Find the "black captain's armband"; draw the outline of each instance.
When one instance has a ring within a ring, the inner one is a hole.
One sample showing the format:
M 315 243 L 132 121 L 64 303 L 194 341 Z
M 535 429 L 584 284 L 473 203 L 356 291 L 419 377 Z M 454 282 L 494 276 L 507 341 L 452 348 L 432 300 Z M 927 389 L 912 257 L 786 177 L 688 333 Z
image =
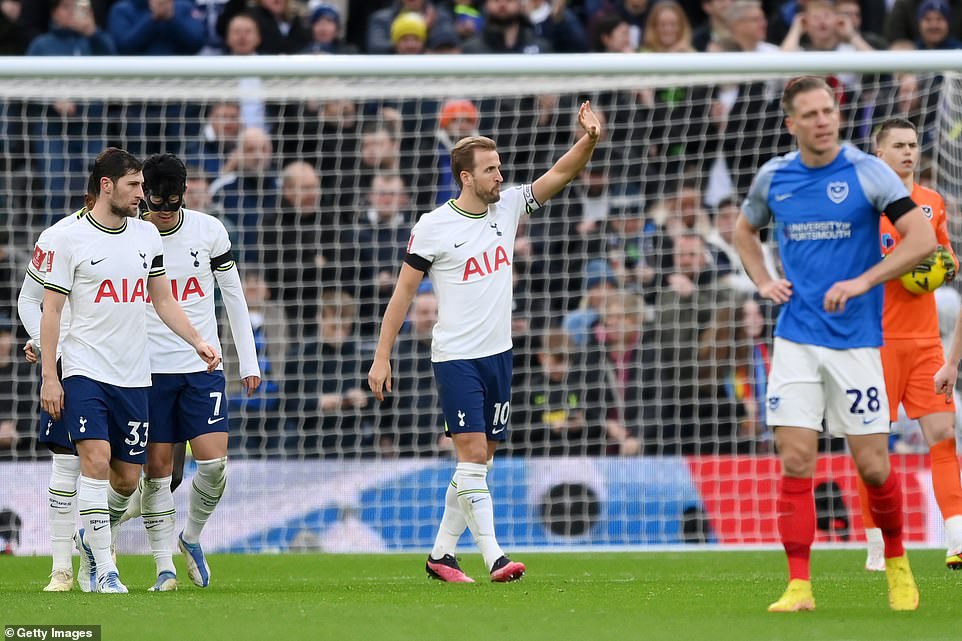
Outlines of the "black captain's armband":
M 426 274 L 430 270 L 431 262 L 418 255 L 409 253 L 404 257 L 404 262 L 413 268 Z
M 226 271 L 234 267 L 235 263 L 232 250 L 229 250 L 222 255 L 215 257 L 211 257 L 210 262 L 212 271 Z
M 918 205 L 909 197 L 904 197 L 892 203 L 885 208 L 885 213 L 889 220 L 893 223 Z

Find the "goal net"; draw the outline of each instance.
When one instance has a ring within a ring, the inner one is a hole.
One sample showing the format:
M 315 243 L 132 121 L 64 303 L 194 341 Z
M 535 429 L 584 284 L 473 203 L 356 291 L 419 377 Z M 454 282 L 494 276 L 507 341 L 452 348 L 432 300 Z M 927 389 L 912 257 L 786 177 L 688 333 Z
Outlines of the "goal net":
M 577 105 L 588 99 L 604 123 L 604 135 L 586 171 L 522 225 L 514 250 L 514 374 L 510 434 L 490 473 L 500 540 L 507 547 L 776 543 L 774 501 L 779 469 L 764 416 L 774 308 L 756 297 L 732 247 L 733 223 L 753 175 L 764 162 L 793 148 L 778 105 L 785 78 L 813 69 L 810 57 L 786 56 L 774 72 L 740 57 L 658 56 L 587 58 L 558 63 L 461 57 L 456 61 L 269 59 L 256 68 L 203 70 L 210 61 L 144 61 L 141 72 L 124 60 L 91 62 L 69 79 L 38 66 L 35 73 L 0 68 L 0 232 L 4 360 L 0 364 L 0 506 L 16 512 L 23 523 L 18 546 L 29 553 L 45 551 L 47 452 L 36 443 L 37 369 L 20 362 L 15 300 L 33 242 L 43 228 L 81 206 L 90 162 L 108 144 L 142 156 L 169 151 L 182 157 L 189 169 L 188 206 L 218 216 L 228 227 L 244 281 L 265 384 L 251 399 L 241 393 L 226 318 L 222 330 L 229 388 L 231 483 L 206 533 L 211 549 L 227 551 L 305 550 L 358 551 L 422 549 L 431 545 L 454 464 L 430 367 L 430 335 L 438 311 L 427 275 L 394 351 L 394 391 L 383 404 L 374 400 L 365 383 L 381 318 L 416 218 L 456 196 L 447 151 L 462 135 L 481 134 L 497 140 L 506 185 L 531 182 L 549 168 L 578 138 Z M 870 152 L 872 129 L 888 117 L 906 117 L 920 128 L 922 148 L 920 181 L 943 192 L 956 230 L 962 167 L 962 94 L 959 77 L 919 55 L 917 67 L 893 73 L 892 57 L 854 68 L 849 58 L 817 59 L 841 102 L 843 139 Z M 853 471 L 841 442 L 825 439 L 817 481 L 820 541 L 857 541 L 863 536 Z M 939 544 L 941 532 L 918 427 L 905 422 L 891 440 L 906 484 L 910 541 Z M 144 550 L 147 543 L 138 525 L 125 528 L 120 549 Z M 959 312 L 948 291 L 946 314 Z M 182 515 L 186 492 L 175 493 Z

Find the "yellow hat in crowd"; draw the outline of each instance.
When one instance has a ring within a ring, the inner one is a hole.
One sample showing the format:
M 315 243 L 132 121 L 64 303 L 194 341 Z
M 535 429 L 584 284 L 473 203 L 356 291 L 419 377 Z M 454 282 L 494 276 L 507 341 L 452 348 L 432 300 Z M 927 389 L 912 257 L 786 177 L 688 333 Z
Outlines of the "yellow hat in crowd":
M 416 12 L 407 12 L 398 15 L 392 23 L 391 28 L 391 38 L 392 44 L 396 45 L 403 36 L 411 35 L 415 36 L 423 42 L 427 39 L 427 24 L 422 15 Z

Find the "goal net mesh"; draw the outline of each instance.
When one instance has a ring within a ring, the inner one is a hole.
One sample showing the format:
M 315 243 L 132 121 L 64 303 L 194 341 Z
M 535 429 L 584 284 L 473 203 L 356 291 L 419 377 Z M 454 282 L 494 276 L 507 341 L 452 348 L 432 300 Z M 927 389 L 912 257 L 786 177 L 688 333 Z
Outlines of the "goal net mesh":
M 775 543 L 773 492 L 778 475 L 763 397 L 775 310 L 757 297 L 732 248 L 733 221 L 754 173 L 765 161 L 792 148 L 778 103 L 785 78 L 756 75 L 376 78 L 189 78 L 174 79 L 89 77 L 66 80 L 0 80 L 0 313 L 8 339 L 0 365 L 0 473 L 20 480 L 0 485 L 0 507 L 36 503 L 30 532 L 43 533 L 48 453 L 35 442 L 39 371 L 20 361 L 15 299 L 33 243 L 41 229 L 81 206 L 90 162 L 108 144 L 141 156 L 168 151 L 182 157 L 189 169 L 188 206 L 218 216 L 229 229 L 251 312 L 264 383 L 250 399 L 241 394 L 226 318 L 221 323 L 229 388 L 231 483 L 210 527 L 211 546 L 223 550 L 351 549 L 366 550 L 422 548 L 431 544 L 453 465 L 430 367 L 430 336 L 437 306 L 427 277 L 394 349 L 394 391 L 383 404 L 373 399 L 365 384 L 379 325 L 416 217 L 456 196 L 447 151 L 460 136 L 477 133 L 497 140 L 506 184 L 530 183 L 550 167 L 581 134 L 575 118 L 580 101 L 590 100 L 606 131 L 586 171 L 523 224 L 514 249 L 514 372 L 510 434 L 490 475 L 500 537 L 513 546 L 666 544 L 686 542 Z M 962 173 L 962 95 L 957 74 L 851 74 L 840 71 L 828 77 L 841 102 L 843 139 L 870 152 L 872 128 L 891 116 L 907 117 L 921 128 L 921 183 L 933 185 L 946 197 L 954 231 Z M 840 441 L 828 440 L 818 510 L 825 540 L 856 540 L 861 534 L 853 474 Z M 902 459 L 917 495 L 911 518 L 917 542 L 937 540 L 937 518 L 923 457 Z M 906 423 L 892 440 L 899 452 L 925 452 L 917 427 Z M 140 527 L 130 526 L 121 541 L 128 549 L 145 549 Z

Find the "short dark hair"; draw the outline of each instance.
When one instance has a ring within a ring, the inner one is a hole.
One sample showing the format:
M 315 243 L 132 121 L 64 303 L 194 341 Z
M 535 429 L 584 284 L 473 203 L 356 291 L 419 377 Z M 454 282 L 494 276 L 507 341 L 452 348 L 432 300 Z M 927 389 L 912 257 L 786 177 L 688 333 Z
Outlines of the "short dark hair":
M 135 157 L 125 150 L 114 147 L 108 147 L 99 154 L 94 162 L 88 182 L 88 189 L 93 196 L 99 196 L 101 179 L 105 177 L 115 183 L 120 178 L 129 174 L 142 171 L 142 163 Z
M 451 150 L 451 169 L 452 175 L 459 189 L 463 187 L 460 175 L 462 171 L 472 172 L 475 167 L 475 150 L 497 151 L 497 145 L 494 140 L 483 136 L 469 136 L 458 141 Z
M 186 190 L 187 171 L 183 162 L 174 154 L 167 153 L 152 155 L 143 162 L 144 184 L 145 191 L 159 195 L 184 194 Z
M 901 117 L 894 117 L 884 121 L 875 129 L 873 138 L 876 145 L 878 145 L 891 129 L 907 129 L 912 130 L 916 137 L 918 136 L 918 129 L 916 125 L 908 119 Z
M 794 110 L 794 99 L 799 94 L 818 89 L 824 90 L 832 99 L 835 104 L 838 104 L 836 94 L 824 78 L 817 76 L 800 76 L 790 80 L 785 86 L 781 100 L 781 108 L 786 115 L 791 115 Z

